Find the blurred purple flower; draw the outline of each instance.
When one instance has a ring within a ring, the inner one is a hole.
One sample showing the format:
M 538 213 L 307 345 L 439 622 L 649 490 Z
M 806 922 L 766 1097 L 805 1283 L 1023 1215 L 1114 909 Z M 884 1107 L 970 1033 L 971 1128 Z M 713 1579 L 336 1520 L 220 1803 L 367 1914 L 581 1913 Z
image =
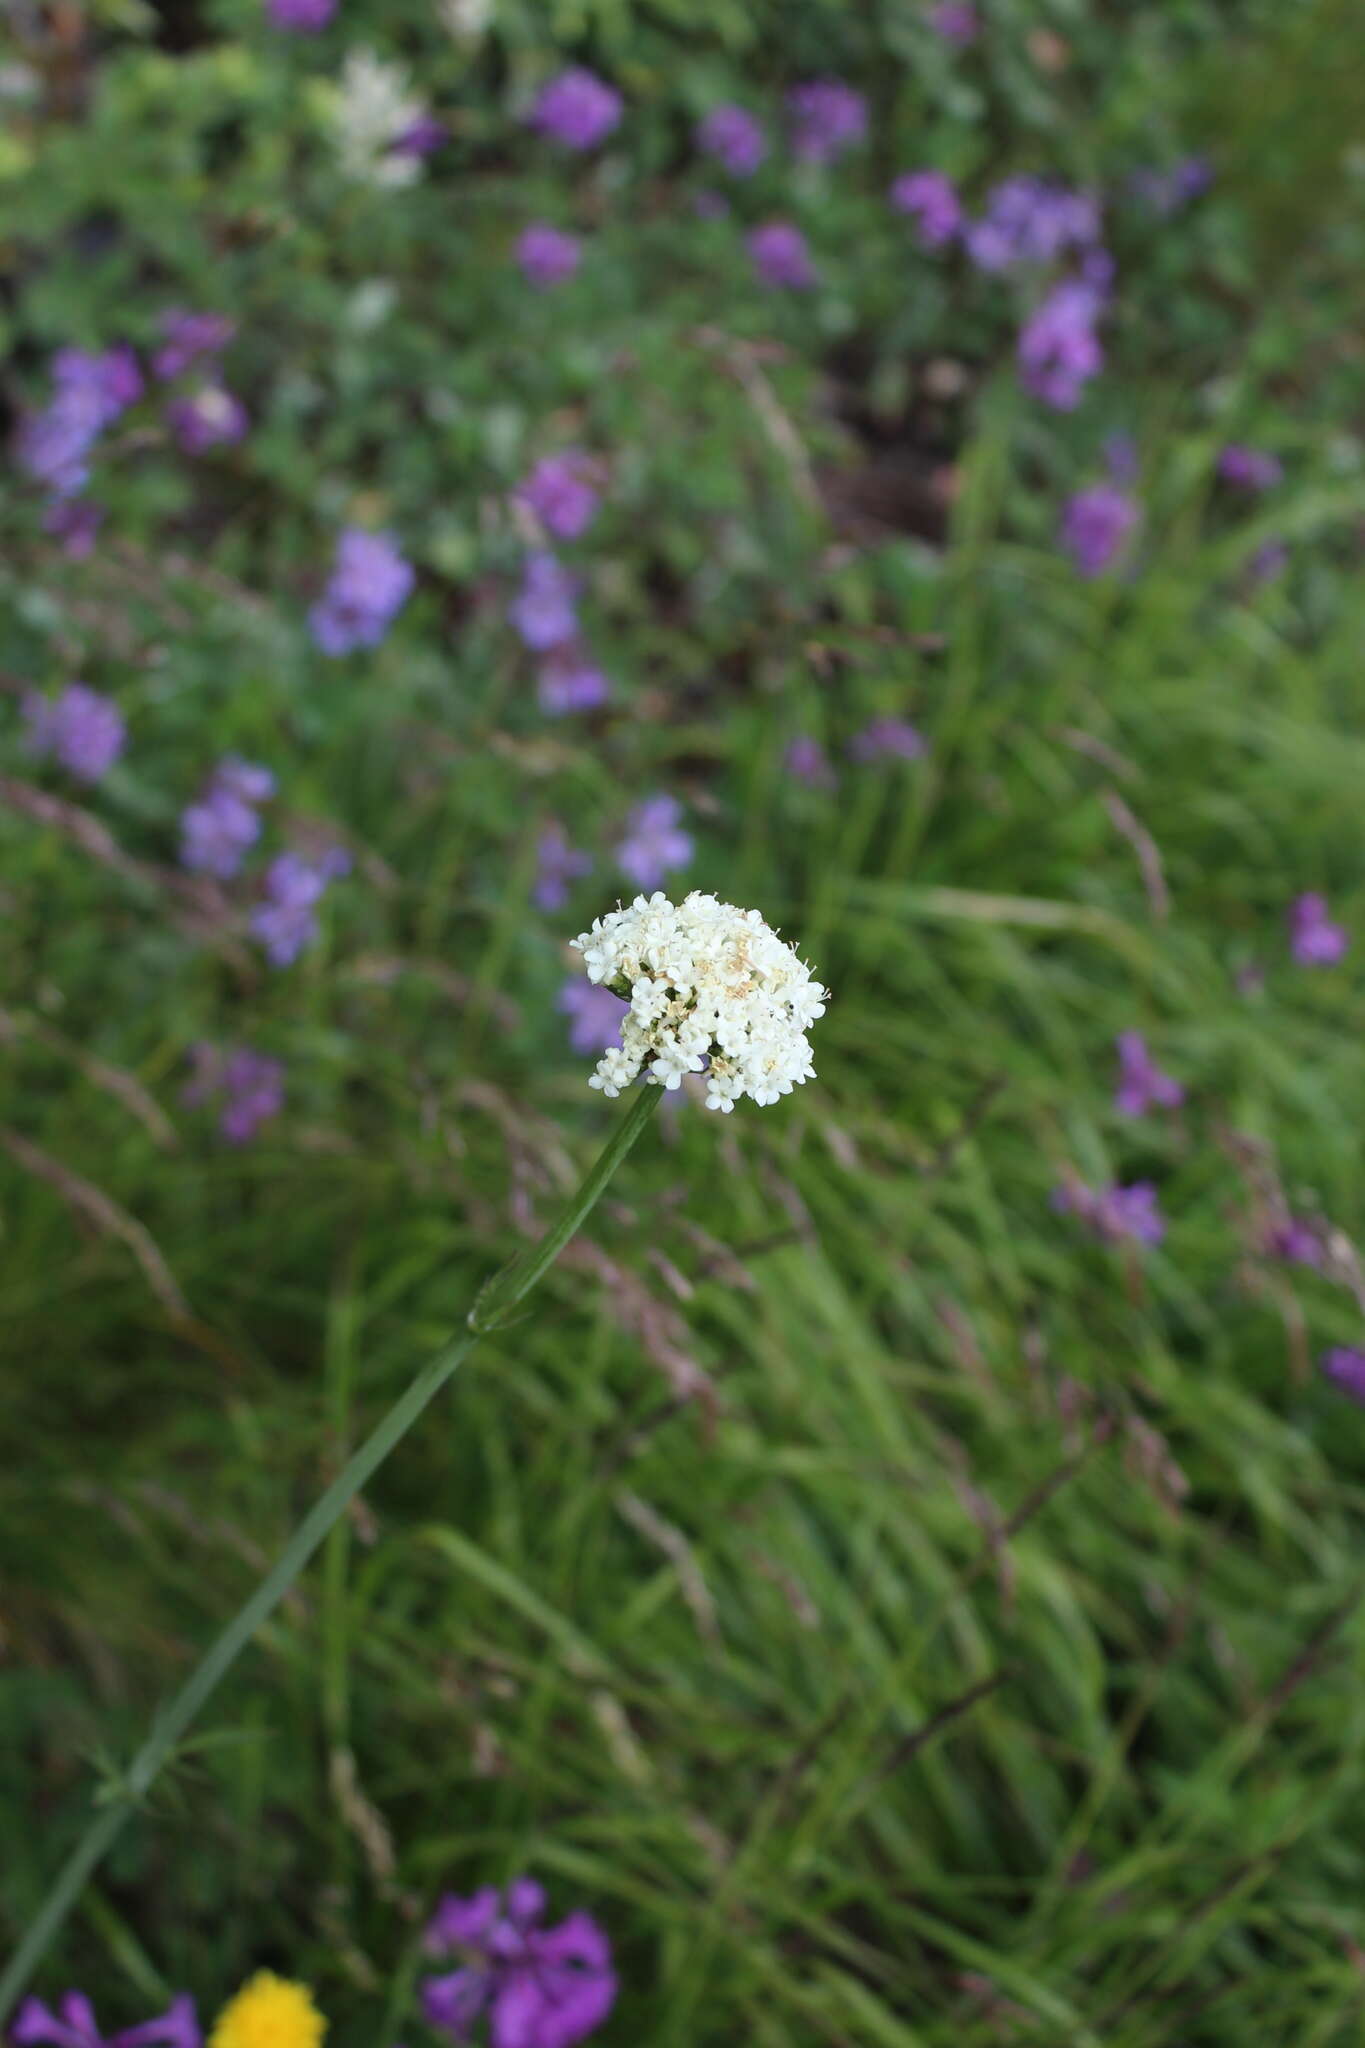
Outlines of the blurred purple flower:
M 1365 1351 L 1349 1347 L 1334 1347 L 1325 1353 L 1321 1362 L 1321 1368 L 1325 1376 L 1356 1402 L 1365 1405 Z
M 152 359 L 152 369 L 157 378 L 166 381 L 176 378 L 203 356 L 216 356 L 232 339 L 236 331 L 234 322 L 224 316 L 212 313 L 173 309 L 163 314 L 160 324 L 164 339 Z
M 1139 1032 L 1129 1031 L 1119 1035 L 1116 1042 L 1120 1066 L 1119 1079 L 1114 1098 L 1116 1108 L 1127 1117 L 1142 1117 L 1153 1107 L 1176 1108 L 1184 1101 L 1184 1089 L 1175 1079 L 1160 1069 L 1151 1058 L 1144 1038 Z
M 125 745 L 126 731 L 122 716 L 114 702 L 81 682 L 72 682 L 53 700 L 30 694 L 24 701 L 23 712 L 28 728 L 28 745 L 38 754 L 52 756 L 72 777 L 90 784 L 99 781 L 119 757 Z
M 598 492 L 593 481 L 595 466 L 589 456 L 579 449 L 570 449 L 542 458 L 515 492 L 516 501 L 529 510 L 555 538 L 570 540 L 578 537 L 589 527 L 598 507 Z
M 1213 170 L 1206 158 L 1191 155 L 1167 171 L 1148 166 L 1137 169 L 1128 181 L 1133 194 L 1160 216 L 1167 217 L 1207 189 L 1213 178 Z
M 267 13 L 275 26 L 300 33 L 316 33 L 327 25 L 335 11 L 338 0 L 266 0 Z
M 1291 953 L 1296 962 L 1305 965 L 1334 965 L 1341 959 L 1350 945 L 1346 929 L 1330 920 L 1325 897 L 1317 892 L 1307 892 L 1297 897 L 1290 910 Z
M 538 869 L 533 891 L 533 900 L 539 908 L 549 911 L 562 908 L 568 899 L 570 885 L 592 871 L 593 861 L 589 854 L 571 846 L 562 825 L 553 821 L 543 831 L 538 842 Z
M 1313 1270 L 1320 1270 L 1324 1264 L 1325 1253 L 1321 1230 L 1317 1224 L 1303 1218 L 1287 1215 L 1273 1223 L 1265 1230 L 1262 1248 L 1265 1254 L 1291 1264 L 1303 1265 Z
M 792 150 L 797 159 L 818 164 L 831 163 L 865 137 L 868 121 L 865 97 L 841 80 L 826 77 L 794 88 L 787 93 L 787 105 L 793 123 Z
M 694 843 L 690 835 L 681 829 L 682 807 L 672 795 L 660 794 L 645 800 L 632 811 L 627 820 L 627 834 L 615 850 L 620 870 L 642 891 L 654 891 L 669 872 L 687 867 L 693 857 Z
M 220 1103 L 219 1133 L 235 1146 L 249 1142 L 261 1125 L 279 1113 L 284 1101 L 284 1069 L 282 1063 L 242 1047 L 223 1047 L 201 1042 L 189 1048 L 193 1074 L 183 1093 L 183 1100 L 192 1107 L 211 1102 Z
M 1159 1210 L 1156 1191 L 1152 1183 L 1143 1181 L 1125 1186 L 1115 1183 L 1094 1190 L 1078 1182 L 1065 1184 L 1053 1190 L 1052 1205 L 1057 1212 L 1074 1215 L 1097 1237 L 1108 1244 L 1128 1239 L 1151 1246 L 1162 1242 L 1166 1227 Z
M 557 1007 L 569 1017 L 569 1047 L 578 1054 L 597 1054 L 618 1044 L 620 1022 L 631 1006 L 603 985 L 591 983 L 575 975 L 563 984 L 557 999 Z
M 1129 486 L 1137 480 L 1140 464 L 1139 448 L 1134 437 L 1124 432 L 1116 432 L 1106 438 L 1102 451 L 1105 466 L 1111 482 L 1119 486 Z
M 181 865 L 193 872 L 207 873 L 223 881 L 239 873 L 244 857 L 260 835 L 260 821 L 254 806 L 272 794 L 275 780 L 267 769 L 230 757 L 217 766 L 203 795 L 181 813 Z
M 750 177 L 763 162 L 767 153 L 767 141 L 762 127 L 753 115 L 740 105 L 726 103 L 715 107 L 699 123 L 696 130 L 697 146 L 706 154 L 716 159 L 732 176 Z
M 531 125 L 569 148 L 580 151 L 591 149 L 617 127 L 624 109 L 621 96 L 594 73 L 583 67 L 570 67 L 550 81 L 540 90 L 529 117 Z
M 315 643 L 324 654 L 334 657 L 378 645 L 413 589 L 415 576 L 390 534 L 351 527 L 343 529 L 338 539 L 331 576 L 320 600 L 309 610 L 309 625 Z
M 105 428 L 142 394 L 142 378 L 131 350 L 121 346 L 97 355 L 69 347 L 57 351 L 52 361 L 53 394 L 47 406 L 21 420 L 16 442 L 16 457 L 22 469 L 61 498 L 77 496 L 88 481 L 90 451 Z
M 551 289 L 566 281 L 578 268 L 582 253 L 580 240 L 546 223 L 533 223 L 524 230 L 517 244 L 516 259 L 527 281 L 540 290 Z
M 30 2048 L 30 2044 L 53 2044 L 53 2048 L 152 2048 L 155 2043 L 163 2048 L 199 2048 L 202 2039 L 193 1999 L 186 1994 L 177 1995 L 164 2015 L 106 2037 L 101 2036 L 91 2001 L 81 1992 L 69 1991 L 60 2000 L 56 2012 L 32 1995 L 22 2001 L 10 2025 L 9 2038 L 19 2048 Z
M 85 559 L 92 553 L 96 537 L 105 517 L 104 509 L 87 498 L 54 498 L 43 513 L 42 529 L 59 541 L 65 554 L 72 559 Z
M 550 551 L 540 550 L 528 554 L 524 564 L 521 588 L 509 607 L 509 620 L 528 650 L 543 653 L 573 640 L 578 626 L 575 604 L 577 581 Z
M 1102 573 L 1119 553 L 1141 516 L 1136 501 L 1110 483 L 1099 483 L 1072 495 L 1063 509 L 1060 532 L 1061 543 L 1070 554 L 1081 577 L 1094 578 Z
M 883 759 L 915 760 L 922 757 L 927 751 L 927 744 L 919 730 L 910 722 L 892 717 L 879 717 L 872 720 L 849 741 L 848 754 L 853 761 L 865 765 Z
M 930 25 L 944 40 L 958 47 L 969 46 L 980 35 L 981 25 L 977 10 L 970 0 L 939 0 L 939 4 L 932 7 L 929 16 Z
M 1217 471 L 1222 479 L 1236 488 L 1251 492 L 1262 492 L 1278 484 L 1283 479 L 1283 466 L 1277 457 L 1268 452 L 1255 449 L 1244 444 L 1233 443 L 1226 446 L 1218 456 Z
M 1259 586 L 1282 575 L 1289 564 L 1289 551 L 1285 543 L 1277 537 L 1271 537 L 1254 550 L 1246 564 L 1246 574 L 1252 586 Z
M 272 964 L 280 968 L 292 964 L 317 935 L 317 906 L 330 881 L 349 871 L 349 857 L 338 848 L 312 861 L 292 852 L 277 856 L 266 871 L 263 883 L 263 900 L 251 911 L 250 926 Z
M 448 143 L 450 132 L 446 124 L 430 114 L 423 114 L 400 133 L 389 146 L 389 154 L 422 159 Z
M 915 218 L 920 240 L 925 247 L 938 248 L 950 242 L 958 232 L 963 218 L 963 210 L 953 183 L 945 174 L 932 168 L 903 174 L 894 181 L 889 192 L 890 202 L 895 209 Z
M 1085 384 L 1103 368 L 1103 351 L 1095 330 L 1102 304 L 1094 288 L 1073 279 L 1057 284 L 1030 316 L 1019 335 L 1018 352 L 1022 382 L 1031 394 L 1056 409 L 1067 411 L 1076 408 Z
M 817 277 L 804 235 L 794 224 L 784 221 L 771 221 L 752 230 L 747 237 L 747 247 L 761 281 L 772 288 L 798 290 L 809 289 L 817 283 Z
M 1065 186 L 1023 174 L 999 182 L 988 195 L 984 214 L 965 228 L 964 238 L 968 253 L 977 268 L 994 273 L 1026 265 L 1051 264 L 1068 251 L 1094 249 L 1100 230 L 1099 208 L 1093 197 Z
M 610 696 L 610 684 L 605 672 L 584 652 L 572 644 L 551 649 L 540 669 L 537 684 L 537 700 L 541 709 L 550 716 L 562 716 L 598 709 Z
M 589 1915 L 577 1911 L 553 1928 L 541 1928 L 546 1902 L 542 1886 L 525 1877 L 511 1882 L 504 1893 L 487 1886 L 466 1899 L 447 1894 L 426 1930 L 425 1946 L 432 1955 L 459 1953 L 468 1959 L 451 1974 L 426 1979 L 421 1988 L 421 2007 L 430 2025 L 464 2043 L 481 2017 L 488 2016 L 490 2048 L 573 2048 L 599 2027 L 611 2011 L 617 1990 L 608 1937 Z
M 182 449 L 189 454 L 201 454 L 216 446 L 235 444 L 244 437 L 248 426 L 248 416 L 244 405 L 236 396 L 222 386 L 206 385 L 194 392 L 172 400 L 167 409 L 167 419 Z
M 786 750 L 784 765 L 790 775 L 812 788 L 831 789 L 837 785 L 837 776 L 823 747 L 813 737 L 802 735 L 793 739 Z

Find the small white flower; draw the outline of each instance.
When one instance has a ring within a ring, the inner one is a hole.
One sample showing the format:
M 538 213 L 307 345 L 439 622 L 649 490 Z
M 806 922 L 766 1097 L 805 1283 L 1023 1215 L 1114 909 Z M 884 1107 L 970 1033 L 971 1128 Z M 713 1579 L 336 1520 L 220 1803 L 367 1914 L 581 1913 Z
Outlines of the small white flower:
M 631 1005 L 622 1023 L 620 1045 L 605 1053 L 589 1084 L 614 1098 L 644 1070 L 657 1084 L 676 1090 L 686 1074 L 706 1072 L 707 1107 L 727 1115 L 744 1095 L 763 1106 L 772 1103 L 815 1074 L 805 1030 L 824 1013 L 827 991 L 754 909 L 746 911 L 697 891 L 676 906 L 660 891 L 608 914 L 573 941 L 593 982 L 608 985 Z
M 494 0 L 438 0 L 437 12 L 447 31 L 458 41 L 469 43 L 477 42 L 492 24 L 495 13 Z
M 409 73 L 401 65 L 385 63 L 370 50 L 353 50 L 347 57 L 338 83 L 332 90 L 331 120 L 343 173 L 359 182 L 390 189 L 411 185 L 421 174 L 421 158 L 395 149 L 395 145 L 423 119 L 427 111 L 423 101 L 409 94 Z

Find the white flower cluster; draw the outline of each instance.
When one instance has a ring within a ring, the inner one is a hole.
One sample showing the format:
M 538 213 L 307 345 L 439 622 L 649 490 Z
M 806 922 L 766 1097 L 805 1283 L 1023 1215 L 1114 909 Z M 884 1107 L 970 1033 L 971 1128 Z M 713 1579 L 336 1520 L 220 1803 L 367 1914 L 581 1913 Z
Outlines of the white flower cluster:
M 599 919 L 571 943 L 582 953 L 590 981 L 608 986 L 631 1005 L 621 1024 L 621 1045 L 606 1052 L 589 1084 L 614 1098 L 645 1068 L 654 1081 L 675 1090 L 686 1074 L 706 1072 L 707 1107 L 728 1114 L 745 1094 L 761 1105 L 770 1104 L 815 1073 L 805 1030 L 824 1013 L 827 992 L 755 910 L 744 910 L 697 891 L 675 906 L 661 891 Z
M 339 81 L 331 90 L 331 120 L 342 172 L 359 182 L 392 189 L 408 185 L 420 178 L 422 167 L 420 157 L 395 150 L 395 146 L 428 112 L 423 102 L 409 93 L 410 77 L 404 66 L 384 62 L 371 51 L 362 49 L 348 54 Z

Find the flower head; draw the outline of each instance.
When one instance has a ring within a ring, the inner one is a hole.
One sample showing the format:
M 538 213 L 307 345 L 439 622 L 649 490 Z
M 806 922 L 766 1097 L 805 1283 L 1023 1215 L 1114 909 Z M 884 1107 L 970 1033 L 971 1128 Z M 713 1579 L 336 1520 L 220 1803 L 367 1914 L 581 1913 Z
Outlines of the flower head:
M 570 67 L 543 86 L 529 115 L 531 125 L 571 149 L 582 152 L 594 147 L 616 128 L 624 111 L 621 95 L 585 67 Z
M 1283 477 L 1283 466 L 1277 457 L 1270 453 L 1242 444 L 1233 443 L 1224 447 L 1219 456 L 1217 466 L 1219 476 L 1234 487 L 1250 492 L 1262 492 L 1279 483 Z
M 713 108 L 699 123 L 696 130 L 697 144 L 703 152 L 717 160 L 733 177 L 750 177 L 763 162 L 767 153 L 767 141 L 761 124 L 742 106 L 726 103 Z
M 667 873 L 686 867 L 690 863 L 694 849 L 692 837 L 681 828 L 682 808 L 676 799 L 665 793 L 647 799 L 632 810 L 629 817 L 627 835 L 617 848 L 617 860 L 622 872 L 641 889 L 654 889 Z
M 1099 483 L 1073 495 L 1064 506 L 1060 538 L 1081 576 L 1091 579 L 1101 574 L 1119 553 L 1140 517 L 1136 501 L 1111 483 Z
M 223 1138 L 236 1146 L 249 1142 L 261 1124 L 278 1115 L 284 1101 L 284 1069 L 281 1063 L 241 1046 L 227 1048 L 201 1042 L 189 1050 L 193 1074 L 182 1095 L 190 1107 L 212 1101 L 220 1104 L 219 1131 Z
M 1321 1362 L 1321 1368 L 1325 1376 L 1356 1402 L 1365 1405 L 1365 1350 L 1349 1347 L 1334 1347 L 1325 1353 Z
M 97 536 L 105 517 L 104 509 L 89 499 L 54 497 L 45 510 L 42 521 L 43 530 L 58 540 L 65 555 L 71 559 L 85 559 L 92 553 Z
M 338 538 L 333 569 L 323 596 L 308 615 L 314 642 L 324 654 L 335 657 L 378 644 L 412 591 L 416 576 L 389 534 L 346 527 Z
M 488 2016 L 490 2048 L 573 2048 L 601 2025 L 614 2006 L 617 1987 L 607 1935 L 585 1912 L 574 1912 L 553 1928 L 542 1927 L 546 1903 L 542 1886 L 522 1877 L 500 1892 L 490 1885 L 465 1900 L 450 1894 L 442 1900 L 426 1931 L 428 1953 L 464 1955 L 463 1965 L 447 1975 L 426 1979 L 420 1992 L 425 2015 L 431 2025 L 463 2043 L 481 2017 Z
M 1099 1239 L 1110 1244 L 1128 1240 L 1147 1245 L 1160 1244 L 1165 1234 L 1165 1223 L 1159 1209 L 1155 1187 L 1149 1182 L 1141 1181 L 1126 1186 L 1115 1182 L 1094 1190 L 1076 1181 L 1055 1189 L 1051 1200 L 1056 1211 L 1073 1214 Z
M 205 357 L 215 358 L 234 336 L 235 324 L 227 317 L 209 312 L 198 312 L 182 309 L 171 309 L 162 315 L 160 323 L 163 341 L 151 359 L 155 376 L 164 381 L 174 380 L 194 363 Z
M 167 408 L 167 418 L 182 449 L 189 454 L 200 454 L 216 446 L 231 445 L 240 441 L 248 429 L 248 415 L 242 401 L 220 384 L 206 384 L 193 392 L 173 400 Z
M 60 498 L 75 497 L 88 482 L 90 453 L 103 431 L 142 394 L 142 377 L 131 349 L 118 347 L 98 354 L 67 347 L 57 351 L 52 362 L 53 395 L 46 407 L 21 421 L 15 450 L 21 467 Z
M 921 241 L 925 247 L 938 248 L 951 241 L 959 231 L 963 217 L 962 206 L 952 181 L 943 173 L 932 168 L 903 174 L 892 183 L 889 195 L 891 206 L 915 219 Z
M 970 0 L 939 0 L 939 4 L 932 7 L 929 16 L 930 25 L 941 38 L 957 47 L 965 47 L 975 41 L 980 32 L 981 25 L 977 10 Z
M 755 228 L 746 238 L 748 250 L 760 280 L 774 289 L 804 290 L 813 287 L 818 280 L 804 235 L 798 227 L 788 221 L 774 220 Z
M 345 176 L 380 189 L 394 189 L 412 184 L 421 173 L 420 155 L 402 147 L 404 139 L 428 118 L 425 104 L 410 93 L 410 77 L 404 65 L 383 61 L 371 50 L 353 49 L 348 55 L 332 97 L 331 120 L 340 168 Z
M 330 882 L 349 871 L 350 859 L 340 848 L 313 861 L 291 851 L 275 857 L 263 879 L 263 898 L 251 912 L 250 926 L 272 964 L 280 968 L 292 964 L 318 934 L 317 907 Z
M 1349 937 L 1345 928 L 1330 919 L 1325 897 L 1317 892 L 1307 892 L 1297 897 L 1290 911 L 1291 952 L 1296 963 L 1308 965 L 1334 965 L 1341 959 L 1349 946 Z
M 551 552 L 539 549 L 526 557 L 521 586 L 509 609 L 509 620 L 526 647 L 539 654 L 562 646 L 576 636 L 578 625 L 575 604 L 577 581 Z
M 909 722 L 895 717 L 878 717 L 869 722 L 849 743 L 848 752 L 851 759 L 863 765 L 885 758 L 908 760 L 919 759 L 927 750 L 926 742 L 917 728 Z
M 792 89 L 786 97 L 793 124 L 792 151 L 801 160 L 822 164 L 832 162 L 862 139 L 867 129 L 867 104 L 862 95 L 839 79 L 823 78 Z
M 1057 410 L 1074 410 L 1087 383 L 1103 368 L 1103 350 L 1095 329 L 1102 309 L 1099 292 L 1090 284 L 1074 279 L 1057 284 L 1030 316 L 1020 333 L 1017 350 L 1022 382 L 1031 394 Z
M 607 988 L 573 978 L 562 984 L 556 1006 L 569 1018 L 569 1041 L 571 1049 L 578 1054 L 599 1053 L 619 1045 L 621 1021 L 629 1011 L 630 1004 Z
M 230 756 L 218 765 L 202 796 L 181 813 L 181 863 L 187 870 L 209 874 L 223 881 L 239 873 L 243 859 L 260 834 L 260 821 L 254 806 L 273 794 L 274 778 L 268 770 Z
M 99 782 L 123 751 L 127 731 L 121 714 L 113 701 L 80 682 L 73 682 L 53 700 L 30 694 L 23 705 L 30 747 L 39 754 L 52 756 L 74 779 L 89 783 Z
M 164 2014 L 104 2038 L 100 2034 L 92 2004 L 84 1994 L 72 1990 L 62 1997 L 55 2012 L 36 1997 L 24 1998 L 10 2026 L 9 2039 L 22 2048 L 36 2048 L 36 2044 L 52 2044 L 52 2048 L 152 2048 L 155 2043 L 163 2048 L 200 2048 L 201 2037 L 194 2001 L 186 1994 L 178 1995 Z
M 1116 1042 L 1120 1066 L 1119 1080 L 1114 1099 L 1119 1112 L 1130 1117 L 1140 1117 L 1153 1107 L 1175 1108 L 1184 1101 L 1184 1089 L 1174 1078 L 1161 1070 L 1152 1059 L 1142 1035 L 1134 1030 L 1120 1034 Z
M 548 290 L 566 281 L 577 269 L 581 260 L 581 243 L 577 238 L 546 223 L 533 223 L 524 230 L 517 243 L 517 261 L 527 281 L 540 290 Z
M 978 269 L 991 272 L 1052 263 L 1069 250 L 1089 251 L 1098 241 L 1100 226 L 1099 208 L 1093 198 L 1070 187 L 1021 174 L 1002 181 L 991 189 L 983 215 L 968 225 L 964 238 L 969 256 Z
M 827 991 L 754 909 L 747 911 L 694 891 L 677 907 L 660 892 L 606 915 L 571 943 L 582 953 L 589 980 L 630 1000 L 619 1047 L 604 1054 L 590 1084 L 616 1097 L 644 1068 L 653 1081 L 675 1090 L 686 1074 L 706 1072 L 707 1107 L 727 1113 L 745 1094 L 764 1106 L 814 1075 L 806 1029 L 824 1013 Z
M 784 758 L 784 765 L 788 774 L 812 788 L 831 789 L 836 786 L 838 778 L 821 743 L 809 735 L 798 735 L 788 745 Z
M 537 684 L 537 700 L 541 709 L 550 716 L 563 716 L 596 709 L 606 702 L 610 694 L 610 684 L 606 674 L 587 653 L 570 644 L 551 647 L 540 668 Z
M 253 1976 L 223 2008 L 209 2037 L 208 2048 L 319 2048 L 328 2024 L 316 2008 L 309 1987 L 281 1978 L 266 1970 Z
M 298 33 L 316 33 L 326 26 L 336 9 L 337 0 L 266 0 L 267 13 L 275 26 Z
M 516 491 L 516 498 L 555 538 L 572 539 L 579 537 L 591 523 L 599 503 L 592 459 L 580 449 L 570 449 L 542 458 Z
M 560 909 L 567 902 L 570 885 L 591 871 L 593 864 L 591 856 L 570 844 L 562 825 L 554 821 L 541 832 L 538 844 L 538 868 L 532 895 L 537 907 L 548 911 Z

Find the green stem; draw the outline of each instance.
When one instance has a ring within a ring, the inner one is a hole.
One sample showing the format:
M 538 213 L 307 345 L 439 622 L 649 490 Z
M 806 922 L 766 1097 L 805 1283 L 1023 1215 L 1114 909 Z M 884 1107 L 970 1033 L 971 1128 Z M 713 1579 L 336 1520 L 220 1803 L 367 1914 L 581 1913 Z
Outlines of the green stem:
M 566 1207 L 543 1237 L 485 1285 L 468 1317 L 468 1330 L 434 1357 L 420 1371 L 300 1523 L 271 1571 L 219 1636 L 173 1699 L 161 1710 L 113 1796 L 98 1811 L 55 1882 L 0 1979 L 0 2027 L 4 2023 L 90 1877 L 221 1680 L 277 1606 L 357 1494 L 447 1382 L 480 1337 L 502 1328 L 590 1213 L 622 1160 L 641 1134 L 663 1090 L 645 1082 Z

